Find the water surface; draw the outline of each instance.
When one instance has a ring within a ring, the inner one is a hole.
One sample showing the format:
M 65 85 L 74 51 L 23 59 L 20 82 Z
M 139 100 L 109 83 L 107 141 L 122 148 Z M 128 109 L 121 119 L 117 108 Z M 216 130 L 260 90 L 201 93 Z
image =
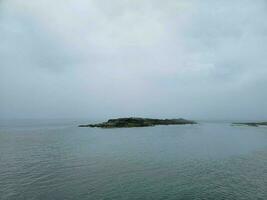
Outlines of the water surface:
M 62 120 L 7 120 L 0 123 L 0 200 L 7 200 L 55 200 L 68 199 L 72 200 L 99 199 L 105 200 L 112 199 L 120 200 L 135 199 L 171 199 L 175 200 L 204 199 L 231 199 L 235 200 L 242 199 L 267 199 L 267 127 L 239 127 L 232 126 L 228 123 L 201 123 L 197 125 L 184 125 L 162 126 L 139 128 L 113 129 L 83 128 L 76 127 L 84 121 Z

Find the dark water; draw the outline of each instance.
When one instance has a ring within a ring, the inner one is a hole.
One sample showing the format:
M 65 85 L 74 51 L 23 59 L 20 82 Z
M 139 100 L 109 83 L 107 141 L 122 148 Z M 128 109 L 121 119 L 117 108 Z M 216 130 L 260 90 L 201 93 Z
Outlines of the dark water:
M 233 127 L 226 123 L 203 123 L 199 125 L 179 126 L 162 126 L 143 128 L 119 129 L 107 129 L 79 128 L 75 125 L 84 122 L 66 121 L 33 121 L 25 120 L 23 121 L 1 121 L 0 136 L 0 200 L 7 200 L 82 200 L 86 199 L 99 200 L 107 200 L 148 199 L 154 200 L 161 199 L 186 200 L 196 199 L 200 200 L 204 199 L 217 200 L 229 199 L 233 200 L 246 199 L 254 200 L 258 199 L 267 200 L 267 127 Z

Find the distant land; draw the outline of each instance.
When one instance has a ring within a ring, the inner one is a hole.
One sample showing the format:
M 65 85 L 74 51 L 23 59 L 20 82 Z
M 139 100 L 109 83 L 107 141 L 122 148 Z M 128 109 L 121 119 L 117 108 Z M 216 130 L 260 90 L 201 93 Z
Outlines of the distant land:
M 106 122 L 95 124 L 79 125 L 79 127 L 90 127 L 109 128 L 123 128 L 140 127 L 144 127 L 160 125 L 180 125 L 193 124 L 197 124 L 197 122 L 180 118 L 181 119 L 159 119 L 143 118 L 131 117 L 129 118 L 124 118 L 110 119 Z
M 232 125 L 244 125 L 257 127 L 260 126 L 267 126 L 267 122 L 247 122 L 243 123 L 232 123 Z

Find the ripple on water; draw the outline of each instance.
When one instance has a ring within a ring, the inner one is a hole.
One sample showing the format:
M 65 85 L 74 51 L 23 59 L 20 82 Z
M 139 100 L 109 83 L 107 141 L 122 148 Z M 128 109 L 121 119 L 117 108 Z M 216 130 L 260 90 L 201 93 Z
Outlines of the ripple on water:
M 267 199 L 267 129 L 232 127 L 227 124 L 203 124 L 196 126 L 177 126 L 106 130 L 94 129 L 81 129 L 71 126 L 57 128 L 55 125 L 48 129 L 37 128 L 9 129 L 0 132 L 0 200 L 45 199 L 123 199 L 168 199 L 172 200 L 183 199 L 231 199 L 235 200 L 242 199 Z

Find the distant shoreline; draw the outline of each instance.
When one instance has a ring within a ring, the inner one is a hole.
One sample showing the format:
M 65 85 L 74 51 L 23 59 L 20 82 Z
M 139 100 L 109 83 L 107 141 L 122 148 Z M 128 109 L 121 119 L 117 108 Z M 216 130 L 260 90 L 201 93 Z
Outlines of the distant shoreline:
M 237 126 L 243 126 L 243 125 L 256 127 L 261 126 L 267 126 L 267 122 L 247 122 L 243 123 L 232 123 L 232 125 Z

